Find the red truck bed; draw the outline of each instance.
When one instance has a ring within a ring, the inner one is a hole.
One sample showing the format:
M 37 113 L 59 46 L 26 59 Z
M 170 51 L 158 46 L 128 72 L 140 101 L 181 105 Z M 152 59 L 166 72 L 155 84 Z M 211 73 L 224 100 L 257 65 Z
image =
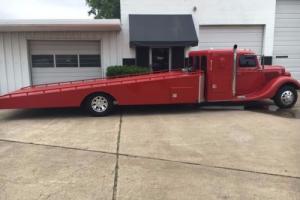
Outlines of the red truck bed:
M 0 109 L 34 108 L 76 107 L 79 107 L 87 96 L 94 93 L 101 92 L 109 94 L 117 101 L 119 105 L 159 104 L 194 103 L 198 102 L 199 92 L 199 79 L 201 72 L 189 73 L 178 71 L 174 72 L 170 72 L 150 74 L 136 76 L 115 78 L 111 79 L 99 79 L 69 82 L 53 84 L 49 84 L 26 87 L 16 91 L 0 97 Z

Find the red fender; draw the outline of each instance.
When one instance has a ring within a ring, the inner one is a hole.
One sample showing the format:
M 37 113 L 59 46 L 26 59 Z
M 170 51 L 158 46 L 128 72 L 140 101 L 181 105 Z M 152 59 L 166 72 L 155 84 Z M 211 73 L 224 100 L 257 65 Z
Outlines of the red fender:
M 276 78 L 275 78 L 267 83 L 262 89 L 258 91 L 248 95 L 246 95 L 246 98 L 242 99 L 236 99 L 239 101 L 249 101 L 265 99 L 270 99 L 274 97 L 279 89 L 284 85 L 289 84 L 295 85 L 297 90 L 299 90 L 300 89 L 300 85 L 299 81 L 296 80 L 291 77 L 287 76 L 280 76 Z

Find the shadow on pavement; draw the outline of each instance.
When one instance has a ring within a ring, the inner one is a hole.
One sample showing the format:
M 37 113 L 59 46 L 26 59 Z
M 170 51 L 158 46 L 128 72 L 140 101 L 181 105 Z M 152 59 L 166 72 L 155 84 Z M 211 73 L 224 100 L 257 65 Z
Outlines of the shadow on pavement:
M 204 112 L 223 111 L 227 111 L 242 110 L 255 112 L 267 114 L 285 118 L 300 119 L 300 106 L 297 104 L 294 108 L 290 109 L 281 109 L 276 106 L 272 101 L 255 101 L 257 102 L 239 103 L 230 103 L 226 102 L 216 103 L 207 103 L 199 105 L 171 105 L 149 106 L 128 106 L 120 107 L 119 110 L 122 110 L 124 114 L 129 115 L 142 115 L 163 114 L 183 114 Z
M 281 117 L 295 119 L 300 119 L 300 108 L 299 104 L 295 105 L 295 107 L 290 109 L 281 109 L 269 101 L 260 101 L 258 102 L 252 102 L 245 105 L 245 110 L 268 114 Z
M 128 115 L 140 115 L 169 114 L 185 114 L 209 112 L 222 112 L 239 110 L 243 110 L 262 113 L 288 118 L 300 119 L 300 106 L 298 105 L 291 109 L 280 109 L 276 106 L 270 101 L 256 101 L 258 102 L 244 103 L 207 103 L 199 105 L 166 105 L 144 106 L 124 106 L 116 107 L 115 111 L 110 116 L 117 116 L 121 113 Z M 55 109 L 39 109 L 17 110 L 9 113 L 2 117 L 2 119 L 7 120 L 30 119 L 40 119 L 63 118 L 74 118 L 91 117 L 85 112 L 79 108 L 59 108 Z
M 14 120 L 29 119 L 33 119 L 33 120 L 37 119 L 41 120 L 42 119 L 61 118 L 78 118 L 85 117 L 83 116 L 89 117 L 89 116 L 85 114 L 85 112 L 80 109 L 76 108 L 57 108 L 55 109 L 31 109 L 19 110 L 15 110 L 12 112 L 10 112 L 3 117 L 4 120 Z

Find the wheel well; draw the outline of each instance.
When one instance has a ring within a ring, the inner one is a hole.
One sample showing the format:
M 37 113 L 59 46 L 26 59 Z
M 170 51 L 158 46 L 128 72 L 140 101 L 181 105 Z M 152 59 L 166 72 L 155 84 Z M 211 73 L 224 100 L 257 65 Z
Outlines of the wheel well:
M 296 89 L 297 90 L 299 90 L 300 89 L 295 83 L 289 82 L 290 83 L 286 83 L 280 86 L 282 87 L 278 88 L 281 89 L 281 88 L 286 86 L 290 86 Z
M 299 90 L 300 89 L 295 83 L 289 82 L 287 83 L 285 83 L 280 86 L 277 90 L 273 98 L 271 99 L 274 99 L 279 91 L 284 87 L 286 86 L 290 86 L 294 88 L 296 89 L 294 90 Z
M 88 98 L 92 96 L 92 95 L 99 94 L 103 94 L 108 96 L 114 101 L 116 101 L 116 98 L 109 94 L 105 92 L 95 92 L 93 93 L 92 93 L 86 96 L 82 101 L 80 105 L 81 107 L 84 106 L 84 105 Z

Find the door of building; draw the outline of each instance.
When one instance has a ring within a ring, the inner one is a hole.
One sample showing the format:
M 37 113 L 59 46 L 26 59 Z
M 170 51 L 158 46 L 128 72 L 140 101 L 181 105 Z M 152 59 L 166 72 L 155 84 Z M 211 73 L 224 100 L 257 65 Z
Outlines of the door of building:
M 170 66 L 170 49 L 168 48 L 152 48 L 151 54 L 152 53 L 151 59 L 152 63 L 151 63 L 153 71 L 165 71 L 169 70 Z

